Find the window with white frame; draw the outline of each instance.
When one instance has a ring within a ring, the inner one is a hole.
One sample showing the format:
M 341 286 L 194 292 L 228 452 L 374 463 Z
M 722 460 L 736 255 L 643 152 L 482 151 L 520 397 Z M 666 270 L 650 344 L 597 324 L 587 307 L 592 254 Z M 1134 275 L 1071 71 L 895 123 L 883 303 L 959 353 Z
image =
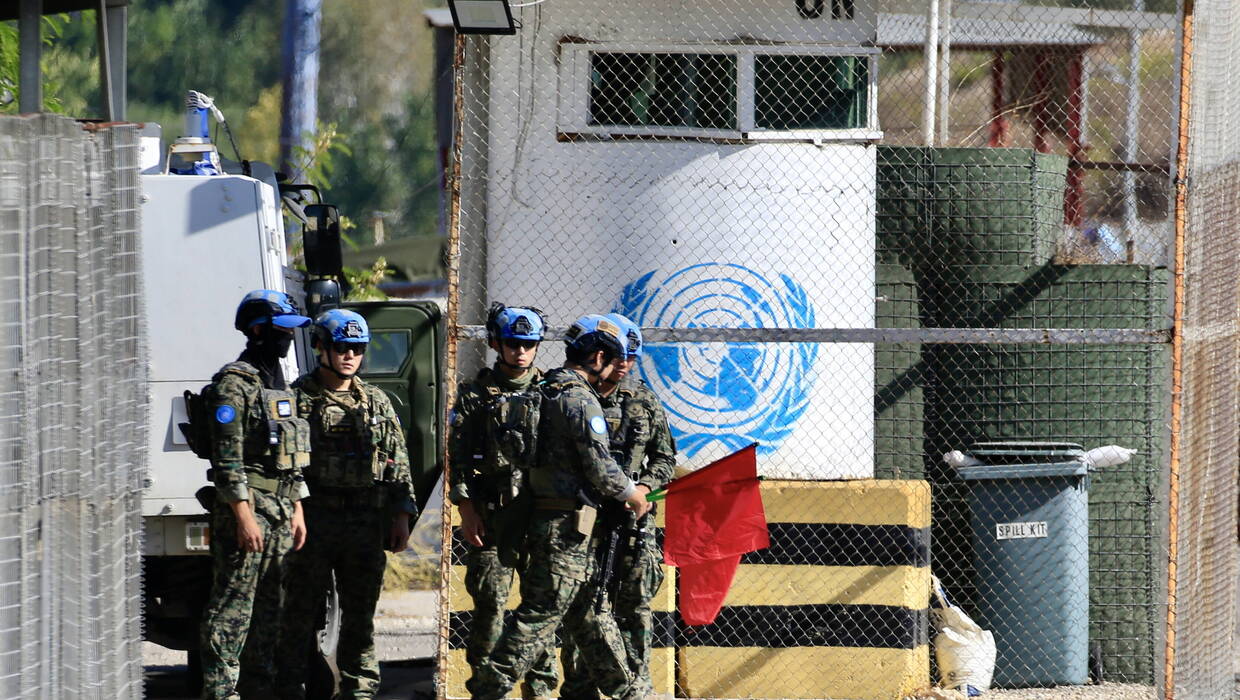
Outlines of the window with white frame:
M 698 139 L 823 141 L 828 140 L 876 140 L 881 136 L 876 121 L 876 52 L 870 49 L 811 46 L 702 46 L 627 50 L 623 47 L 580 44 L 561 46 L 559 131 L 565 135 L 603 138 L 633 136 Z

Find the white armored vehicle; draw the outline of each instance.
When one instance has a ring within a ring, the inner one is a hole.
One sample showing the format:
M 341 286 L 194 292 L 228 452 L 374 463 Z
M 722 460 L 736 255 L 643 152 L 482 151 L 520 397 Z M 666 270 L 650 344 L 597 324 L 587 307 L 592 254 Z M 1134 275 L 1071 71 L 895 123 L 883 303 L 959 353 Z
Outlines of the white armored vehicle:
M 205 110 L 199 137 L 180 138 L 165 151 L 155 128 L 147 130 L 142 149 L 141 249 L 149 341 L 150 467 L 143 500 L 146 639 L 174 649 L 197 649 L 199 618 L 210 591 L 209 516 L 194 495 L 206 484 L 208 463 L 195 456 L 178 424 L 187 422 L 184 392 L 198 392 L 222 365 L 236 358 L 244 346 L 244 338 L 232 328 L 236 305 L 247 291 L 263 288 L 287 292 L 311 313 L 338 303 L 366 316 L 373 336 L 361 375 L 387 392 L 406 429 L 419 507 L 425 504 L 440 469 L 436 447 L 441 313 L 435 303 L 406 301 L 339 303 L 341 275 L 338 218 L 334 206 L 320 203 L 315 187 L 279 184 L 269 165 L 222 163 L 205 134 Z M 290 381 L 314 365 L 304 329 L 284 366 Z M 285 212 L 305 243 L 308 273 L 291 269 L 285 225 Z M 196 666 L 196 654 L 190 653 L 190 667 Z

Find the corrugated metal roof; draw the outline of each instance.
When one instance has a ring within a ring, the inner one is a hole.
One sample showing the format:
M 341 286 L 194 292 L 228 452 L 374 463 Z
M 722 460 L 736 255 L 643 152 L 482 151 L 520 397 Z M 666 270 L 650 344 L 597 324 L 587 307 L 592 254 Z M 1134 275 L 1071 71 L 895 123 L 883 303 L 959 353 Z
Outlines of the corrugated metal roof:
M 950 41 L 954 47 L 992 47 L 1051 46 L 1055 45 L 1084 46 L 1102 43 L 1102 37 L 1071 24 L 1048 23 L 956 17 L 952 19 Z M 926 20 L 924 16 L 905 14 L 879 14 L 877 42 L 880 47 L 920 47 L 925 43 Z

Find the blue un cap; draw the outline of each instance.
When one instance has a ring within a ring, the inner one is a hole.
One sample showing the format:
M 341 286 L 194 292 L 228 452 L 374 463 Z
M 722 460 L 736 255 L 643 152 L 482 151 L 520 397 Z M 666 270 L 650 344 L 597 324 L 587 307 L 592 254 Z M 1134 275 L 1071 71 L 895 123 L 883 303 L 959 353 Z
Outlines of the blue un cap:
M 361 344 L 369 343 L 370 339 L 368 325 L 361 315 L 353 311 L 342 309 L 333 309 L 321 313 L 315 320 L 316 332 L 324 342 L 333 343 L 338 342 L 342 343 Z
M 604 316 L 617 324 L 626 342 L 625 347 L 627 358 L 640 358 L 643 354 L 643 340 L 640 328 L 634 321 L 619 313 L 612 312 Z
M 570 326 L 563 337 L 569 347 L 588 353 L 603 349 L 607 357 L 617 357 L 626 355 L 626 343 L 619 325 L 614 321 L 602 315 L 590 314 L 581 317 Z
M 311 319 L 300 314 L 297 305 L 287 293 L 272 290 L 261 289 L 249 292 L 242 300 L 237 309 L 235 320 L 236 329 L 242 331 L 259 324 L 269 322 L 278 327 L 285 328 L 300 328 L 311 324 Z
M 539 342 L 544 339 L 545 323 L 541 311 L 533 307 L 507 307 L 497 302 L 490 307 L 486 324 L 489 340 L 513 339 Z

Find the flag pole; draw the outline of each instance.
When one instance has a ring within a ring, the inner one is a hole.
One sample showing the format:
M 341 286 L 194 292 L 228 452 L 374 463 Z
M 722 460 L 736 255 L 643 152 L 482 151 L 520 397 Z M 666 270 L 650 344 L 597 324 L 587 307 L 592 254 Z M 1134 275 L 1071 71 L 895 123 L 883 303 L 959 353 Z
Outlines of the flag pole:
M 646 502 L 658 502 L 666 499 L 668 488 L 675 482 L 671 482 L 666 486 L 646 495 Z M 750 479 L 743 479 L 713 484 L 708 484 L 696 487 L 692 487 L 684 490 L 692 490 L 700 488 L 712 488 L 733 483 L 745 483 Z M 755 477 L 758 482 L 764 481 L 766 477 L 760 475 Z

